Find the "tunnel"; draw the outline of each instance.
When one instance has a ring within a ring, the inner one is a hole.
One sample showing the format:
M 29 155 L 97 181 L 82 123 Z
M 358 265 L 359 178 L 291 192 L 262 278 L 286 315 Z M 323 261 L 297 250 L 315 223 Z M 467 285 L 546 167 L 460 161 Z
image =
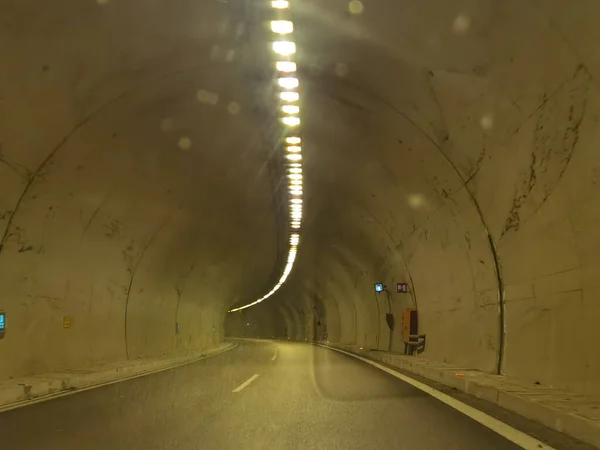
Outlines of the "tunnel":
M 270 22 L 282 16 L 268 1 L 3 0 L 0 6 L 0 310 L 5 316 L 5 336 L 0 341 L 0 379 L 9 380 L 120 361 L 203 352 L 232 337 L 340 344 L 396 354 L 406 351 L 401 326 L 404 311 L 417 310 L 419 333 L 426 336 L 426 346 L 419 357 L 585 395 L 600 396 L 600 258 L 600 181 L 599 4 L 594 0 L 423 0 L 419 1 L 291 0 L 287 18 L 293 19 L 301 123 L 294 132 L 301 136 L 304 196 L 302 227 L 290 229 L 284 138 L 292 135 L 280 117 Z M 300 236 L 295 263 L 284 284 L 278 285 L 285 268 L 291 232 Z

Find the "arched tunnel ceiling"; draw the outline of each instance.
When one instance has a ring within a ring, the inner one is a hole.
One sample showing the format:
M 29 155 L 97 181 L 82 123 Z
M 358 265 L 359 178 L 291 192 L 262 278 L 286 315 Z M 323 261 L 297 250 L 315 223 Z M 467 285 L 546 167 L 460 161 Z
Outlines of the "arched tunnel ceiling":
M 600 334 L 593 320 L 600 313 L 597 217 L 599 200 L 598 99 L 600 6 L 593 0 L 466 1 L 448 0 L 366 2 L 293 0 L 292 6 L 301 83 L 305 174 L 305 218 L 297 264 L 289 281 L 273 298 L 239 315 L 261 324 L 256 333 L 301 339 L 323 338 L 388 350 L 386 315 L 416 306 L 431 358 L 599 395 L 600 363 L 596 348 Z M 268 2 L 128 0 L 38 2 L 7 0 L 0 5 L 0 215 L 2 304 L 10 320 L 11 345 L 0 345 L 1 377 L 37 373 L 106 360 L 200 349 L 220 341 L 227 308 L 264 296 L 281 274 L 287 230 L 282 217 L 276 117 L 267 105 L 274 88 L 269 73 Z M 375 297 L 372 283 L 383 280 L 392 293 Z M 409 282 L 409 295 L 392 292 L 395 282 Z M 72 315 L 74 326 L 66 333 L 60 320 Z M 391 340 L 392 350 L 400 350 L 401 338 L 396 332 Z

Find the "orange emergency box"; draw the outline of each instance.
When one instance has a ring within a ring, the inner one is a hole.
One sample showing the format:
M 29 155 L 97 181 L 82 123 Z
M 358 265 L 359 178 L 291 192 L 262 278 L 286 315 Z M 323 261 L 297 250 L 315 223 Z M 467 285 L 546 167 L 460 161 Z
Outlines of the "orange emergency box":
M 404 342 L 410 341 L 410 335 L 418 335 L 418 318 L 417 309 L 410 308 L 403 312 L 402 329 L 402 337 Z

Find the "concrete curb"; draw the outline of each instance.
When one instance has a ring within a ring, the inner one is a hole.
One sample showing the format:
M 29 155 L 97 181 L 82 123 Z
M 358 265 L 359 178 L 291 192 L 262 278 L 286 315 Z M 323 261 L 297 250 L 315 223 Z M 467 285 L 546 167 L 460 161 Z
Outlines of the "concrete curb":
M 517 380 L 451 365 L 438 363 L 417 357 L 362 350 L 355 346 L 326 343 L 319 343 L 318 345 L 346 351 L 428 379 L 488 401 L 505 409 L 542 424 L 550 428 L 600 448 L 600 402 L 585 396 L 539 386 L 531 387 Z
M 237 347 L 238 343 L 224 343 L 214 348 L 206 350 L 200 353 L 172 358 L 148 360 L 130 361 L 108 365 L 96 370 L 90 369 L 73 370 L 60 373 L 27 377 L 17 382 L 8 382 L 0 383 L 0 412 L 11 410 L 59 397 L 151 374 L 167 370 L 188 364 L 223 353 Z

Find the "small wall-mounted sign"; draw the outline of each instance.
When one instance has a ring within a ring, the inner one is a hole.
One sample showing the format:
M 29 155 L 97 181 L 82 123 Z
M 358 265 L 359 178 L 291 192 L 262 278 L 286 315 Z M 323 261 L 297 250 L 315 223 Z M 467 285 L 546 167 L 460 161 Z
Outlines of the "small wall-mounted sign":
M 380 293 L 384 291 L 384 284 L 382 283 L 376 283 L 375 286 L 375 292 Z
M 63 316 L 63 328 L 66 329 L 70 328 L 71 326 L 71 317 L 69 316 Z
M 397 283 L 397 293 L 408 293 L 408 284 L 406 283 Z
M 4 311 L 0 311 L 0 339 L 2 339 L 4 337 L 6 328 L 6 315 Z

